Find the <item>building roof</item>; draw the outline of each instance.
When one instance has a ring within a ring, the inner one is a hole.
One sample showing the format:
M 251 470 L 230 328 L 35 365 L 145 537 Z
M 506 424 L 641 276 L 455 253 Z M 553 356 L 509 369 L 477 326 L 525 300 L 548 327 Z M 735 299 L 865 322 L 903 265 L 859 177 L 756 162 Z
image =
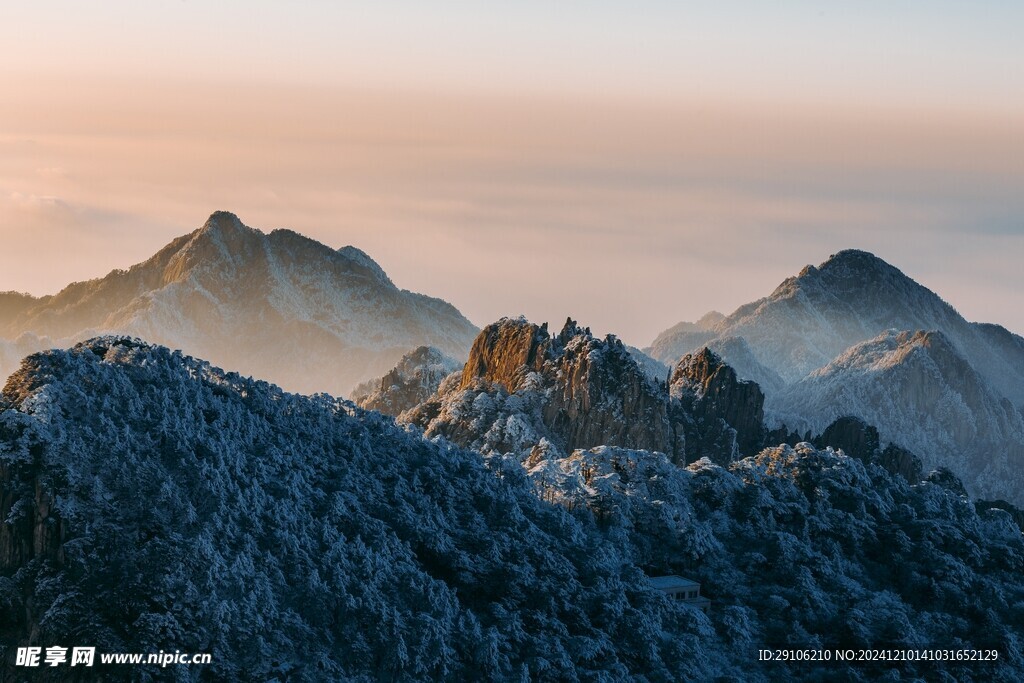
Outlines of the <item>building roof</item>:
M 659 576 L 649 577 L 649 580 L 653 587 L 662 590 L 688 588 L 699 588 L 700 584 L 698 582 L 676 575 L 668 575 L 666 576 Z

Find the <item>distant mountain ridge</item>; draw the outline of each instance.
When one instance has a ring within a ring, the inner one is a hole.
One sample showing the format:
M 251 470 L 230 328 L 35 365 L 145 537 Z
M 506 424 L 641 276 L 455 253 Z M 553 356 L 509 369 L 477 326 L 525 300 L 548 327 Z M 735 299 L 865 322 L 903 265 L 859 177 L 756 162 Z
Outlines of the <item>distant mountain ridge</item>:
M 843 353 L 834 361 L 769 398 L 767 406 L 773 419 L 797 430 L 819 433 L 836 418 L 853 414 L 878 427 L 882 440 L 903 445 L 921 457 L 926 470 L 945 467 L 958 476 L 973 497 L 1001 498 L 1024 503 L 1024 415 L 1007 399 L 994 392 L 941 332 L 905 332 L 890 330 Z
M 200 229 L 172 241 L 147 261 L 95 280 L 71 284 L 56 295 L 31 300 L 12 294 L 0 295 L 0 337 L 14 339 L 26 333 L 63 345 L 104 331 L 129 334 L 213 360 L 220 365 L 268 379 L 294 391 L 345 394 L 354 385 L 387 370 L 407 352 L 421 345 L 431 345 L 456 358 L 464 358 L 477 329 L 456 308 L 442 300 L 400 289 L 367 254 L 351 246 L 336 250 L 292 231 L 279 229 L 267 234 L 246 226 L 233 213 L 215 212 Z M 5 377 L 14 367 L 0 368 Z
M 946 467 L 958 475 L 971 495 L 1024 502 L 1024 416 L 1024 339 L 997 325 L 968 322 L 948 303 L 883 260 L 862 250 L 840 251 L 819 266 L 809 266 L 780 284 L 770 296 L 742 306 L 727 317 L 710 314 L 698 324 L 682 323 L 662 333 L 645 352 L 665 362 L 690 345 L 713 348 L 742 378 L 757 381 L 766 394 L 765 414 L 769 429 L 795 429 L 802 435 L 819 433 L 838 418 L 858 417 L 877 428 L 883 442 L 911 449 L 927 468 Z
M 791 383 L 828 364 L 852 345 L 866 341 L 889 329 L 941 331 L 962 356 L 967 359 L 992 388 L 1018 406 L 1024 405 L 1024 339 L 997 325 L 967 322 L 953 307 L 885 261 L 863 250 L 847 250 L 836 253 L 818 267 L 808 266 L 797 275 L 782 282 L 770 296 L 745 305 L 712 325 L 696 326 L 700 339 L 683 353 L 725 337 L 743 337 L 760 363 Z M 680 350 L 689 344 L 695 329 L 679 325 L 661 334 L 646 351 L 659 361 L 671 363 L 678 359 Z

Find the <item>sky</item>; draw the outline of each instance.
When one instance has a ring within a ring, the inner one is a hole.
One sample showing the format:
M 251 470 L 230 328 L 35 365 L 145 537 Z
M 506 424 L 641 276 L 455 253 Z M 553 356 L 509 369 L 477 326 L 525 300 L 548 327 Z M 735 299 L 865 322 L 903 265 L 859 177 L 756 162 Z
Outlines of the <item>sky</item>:
M 399 286 L 446 298 L 479 326 L 510 314 L 557 324 L 567 316 L 641 347 L 670 325 L 766 296 L 785 278 L 845 247 L 871 250 L 944 297 L 970 319 L 996 322 L 1024 334 L 1024 92 L 1024 2 L 601 2 L 219 2 L 99 2 L 0 3 L 0 289 L 45 294 L 145 259 L 174 237 L 196 229 L 214 210 L 228 210 L 263 231 L 286 226 L 336 247 L 354 243 L 375 258 Z

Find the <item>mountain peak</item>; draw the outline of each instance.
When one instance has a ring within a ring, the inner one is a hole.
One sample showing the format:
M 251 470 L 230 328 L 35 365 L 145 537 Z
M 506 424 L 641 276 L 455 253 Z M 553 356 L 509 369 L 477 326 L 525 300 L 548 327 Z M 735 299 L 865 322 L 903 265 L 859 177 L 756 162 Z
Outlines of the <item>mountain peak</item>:
M 833 254 L 823 263 L 819 266 L 819 270 L 824 271 L 840 268 L 872 272 L 880 270 L 896 270 L 894 266 L 877 256 L 867 251 L 856 249 L 846 249 Z
M 393 286 L 393 283 L 379 264 L 364 251 L 352 245 L 349 245 L 336 250 L 339 255 L 363 267 L 371 272 L 375 275 L 383 282 Z
M 381 268 L 363 252 L 351 246 L 338 250 L 288 229 L 266 232 L 246 226 L 234 213 L 217 210 L 198 228 L 173 240 L 146 261 L 95 280 L 72 284 L 53 297 L 26 301 L 10 295 L 0 295 L 0 334 L 12 341 L 27 332 L 54 340 L 38 341 L 31 350 L 46 345 L 75 342 L 98 333 L 124 333 L 183 350 L 191 354 L 277 382 L 295 391 L 343 393 L 358 382 L 388 371 L 405 352 L 422 345 L 432 345 L 457 358 L 464 358 L 477 329 L 452 306 L 442 300 L 396 288 Z M 0 372 L 5 376 L 16 360 L 6 341 L 0 352 Z
M 235 232 L 245 230 L 254 230 L 244 225 L 237 215 L 231 212 L 218 210 L 212 213 L 200 230 L 201 233 Z
M 825 261 L 817 266 L 807 265 L 795 277 L 791 277 L 781 283 L 773 294 L 774 297 L 788 297 L 800 289 L 822 287 L 838 295 L 854 294 L 865 289 L 880 286 L 887 288 L 897 284 L 903 287 L 919 286 L 897 268 L 884 260 L 867 251 L 855 249 L 846 249 L 833 254 Z

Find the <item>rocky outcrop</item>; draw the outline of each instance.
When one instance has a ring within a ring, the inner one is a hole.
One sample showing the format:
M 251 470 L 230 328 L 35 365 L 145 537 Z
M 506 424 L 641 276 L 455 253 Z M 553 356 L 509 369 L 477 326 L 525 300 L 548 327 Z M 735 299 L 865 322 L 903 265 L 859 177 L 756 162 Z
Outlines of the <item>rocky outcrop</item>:
M 576 449 L 607 445 L 663 452 L 680 461 L 685 458 L 684 435 L 670 419 L 670 401 L 664 385 L 648 377 L 621 342 L 612 335 L 600 340 L 570 319 L 554 337 L 545 326 L 507 317 L 485 328 L 477 337 L 458 383 L 445 381 L 435 396 L 401 417 L 418 426 L 429 436 L 440 436 L 487 453 L 527 453 L 542 440 L 565 454 Z
M 845 416 L 837 419 L 824 430 L 821 435 L 813 439 L 813 444 L 819 449 L 827 447 L 843 451 L 848 455 L 866 462 L 871 460 L 879 451 L 880 445 L 878 430 L 857 417 Z
M 1024 532 L 1024 510 L 1004 500 L 979 500 L 975 501 L 975 509 L 980 513 L 987 510 L 1000 510 L 1008 514 L 1018 528 Z
M 562 454 L 603 446 L 662 452 L 679 464 L 706 457 L 722 463 L 758 450 L 764 444 L 763 397 L 755 383 L 737 381 L 734 371 L 711 352 L 697 354 L 675 369 L 673 390 L 640 367 L 633 353 L 612 335 L 600 340 L 570 318 L 557 335 L 550 335 L 546 326 L 519 319 L 504 319 L 485 328 L 475 340 L 470 357 L 458 381 L 444 380 L 435 395 L 400 418 L 421 427 L 429 437 L 440 436 L 486 453 L 515 453 L 525 458 L 539 443 Z
M 763 421 L 764 396 L 756 383 L 738 380 L 734 370 L 712 351 L 706 347 L 699 352 L 684 356 L 677 365 L 671 378 L 670 388 L 672 397 L 680 401 L 684 412 L 691 417 L 688 433 L 687 459 L 691 461 L 706 455 L 717 454 L 721 460 L 723 444 L 731 440 L 735 442 L 734 457 L 754 454 L 764 446 L 766 434 Z
M 923 467 L 920 459 L 910 451 L 891 442 L 883 450 L 878 429 L 857 417 L 845 416 L 837 419 L 818 436 L 811 440 L 818 449 L 829 447 L 866 462 L 878 464 L 892 474 L 901 476 L 910 483 L 919 483 L 923 476 Z
M 945 467 L 941 467 L 936 470 L 931 471 L 924 480 L 928 482 L 939 486 L 957 495 L 965 498 L 968 497 L 968 492 L 959 478 L 951 471 Z
M 571 450 L 607 445 L 658 451 L 678 456 L 683 445 L 676 437 L 676 430 L 669 419 L 669 406 L 664 391 L 646 376 L 620 341 L 610 336 L 603 340 L 593 339 L 589 329 L 580 328 L 570 318 L 554 342 L 558 353 L 545 369 L 552 380 L 542 412 L 545 424 L 556 434 L 563 435 L 566 448 Z
M 16 467 L 0 463 L 0 515 L 4 522 L 0 527 L 0 572 L 20 567 L 30 560 L 39 557 L 51 560 L 60 565 L 63 561 L 63 544 L 65 533 L 63 521 L 54 508 L 55 499 L 51 491 L 37 478 L 38 468 L 30 466 Z
M 547 323 L 538 326 L 521 319 L 514 320 L 506 318 L 483 329 L 473 342 L 468 359 L 463 371 L 459 389 L 464 389 L 479 380 L 492 384 L 501 384 L 508 392 L 514 392 L 522 388 L 529 373 L 543 371 L 545 362 L 552 358 L 552 342 L 547 329 Z
M 885 469 L 891 473 L 900 475 L 910 483 L 915 484 L 921 481 L 923 477 L 923 467 L 921 459 L 909 450 L 894 444 L 888 444 L 878 456 L 877 460 Z
M 458 362 L 432 347 L 422 346 L 404 356 L 395 367 L 381 378 L 357 386 L 352 393 L 352 400 L 361 407 L 397 417 L 401 413 L 422 403 L 435 393 L 444 378 L 462 367 Z

